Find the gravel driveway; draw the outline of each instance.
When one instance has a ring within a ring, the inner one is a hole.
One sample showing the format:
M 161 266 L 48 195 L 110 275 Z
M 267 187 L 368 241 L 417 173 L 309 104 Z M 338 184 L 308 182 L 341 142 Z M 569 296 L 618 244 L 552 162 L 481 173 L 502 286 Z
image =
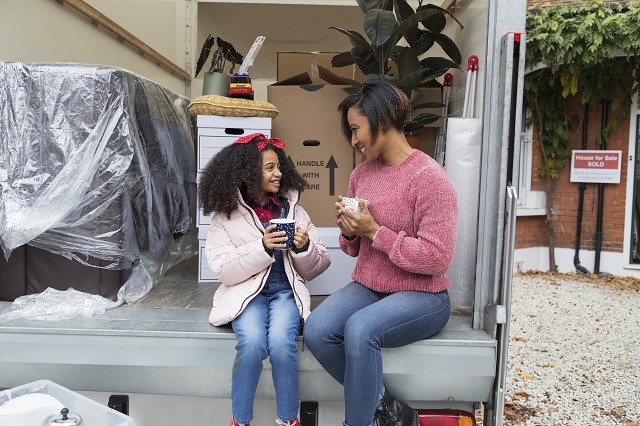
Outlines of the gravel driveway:
M 614 277 L 600 280 L 575 275 L 527 273 L 514 275 L 513 283 L 512 309 L 506 403 L 505 408 L 505 425 L 620 425 L 637 426 L 640 422 L 640 282 L 629 278 Z

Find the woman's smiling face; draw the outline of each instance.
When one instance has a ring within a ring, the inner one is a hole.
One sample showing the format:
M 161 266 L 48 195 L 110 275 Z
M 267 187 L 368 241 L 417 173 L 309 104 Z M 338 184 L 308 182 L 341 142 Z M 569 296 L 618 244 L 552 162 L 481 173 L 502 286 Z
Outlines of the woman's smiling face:
M 367 160 L 372 160 L 377 158 L 377 154 L 374 154 L 373 144 L 373 140 L 372 140 L 369 122 L 366 116 L 359 114 L 356 108 L 352 106 L 347 113 L 347 119 L 350 125 L 352 135 L 351 140 L 351 144 L 353 148 L 359 151 L 366 156 Z

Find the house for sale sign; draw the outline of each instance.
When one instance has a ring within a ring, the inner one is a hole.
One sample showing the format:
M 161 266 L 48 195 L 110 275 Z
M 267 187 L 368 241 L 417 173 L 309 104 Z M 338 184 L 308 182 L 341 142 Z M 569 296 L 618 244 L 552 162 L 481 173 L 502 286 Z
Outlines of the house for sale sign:
M 618 150 L 572 150 L 571 172 L 570 181 L 573 182 L 598 183 L 620 183 L 622 151 Z

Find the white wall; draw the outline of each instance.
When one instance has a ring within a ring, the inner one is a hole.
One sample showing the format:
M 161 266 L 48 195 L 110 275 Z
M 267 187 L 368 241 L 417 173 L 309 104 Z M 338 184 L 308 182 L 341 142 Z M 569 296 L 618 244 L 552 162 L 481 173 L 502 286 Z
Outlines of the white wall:
M 549 271 L 549 252 L 547 247 L 533 247 L 535 248 L 517 249 L 514 252 L 514 272 L 525 272 L 533 270 L 542 271 Z M 631 277 L 640 278 L 640 264 L 629 264 L 628 255 L 621 253 L 602 251 L 600 259 L 600 273 L 605 273 L 623 277 Z M 556 248 L 555 253 L 555 260 L 558 268 L 558 272 L 565 273 L 578 273 L 573 262 L 576 250 L 567 248 Z M 580 265 L 585 268 L 592 274 L 594 270 L 595 260 L 595 251 L 589 250 L 580 250 L 579 255 Z
M 0 61 L 37 62 L 70 62 L 109 65 L 124 68 L 147 78 L 183 95 L 187 93 L 187 87 L 182 79 L 173 75 L 147 58 L 142 56 L 128 44 L 122 43 L 108 31 L 91 23 L 89 19 L 68 5 L 62 5 L 53 0 L 0 0 Z M 91 5 L 183 69 L 185 65 L 184 41 L 185 37 L 184 0 L 89 0 Z

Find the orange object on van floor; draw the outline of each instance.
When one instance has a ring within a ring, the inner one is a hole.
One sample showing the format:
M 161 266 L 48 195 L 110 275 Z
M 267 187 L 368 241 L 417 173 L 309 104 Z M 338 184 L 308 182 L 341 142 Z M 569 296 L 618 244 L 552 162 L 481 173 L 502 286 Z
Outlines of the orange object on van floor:
M 467 411 L 461 410 L 439 409 L 417 409 L 419 417 L 420 426 L 476 426 L 475 416 Z

